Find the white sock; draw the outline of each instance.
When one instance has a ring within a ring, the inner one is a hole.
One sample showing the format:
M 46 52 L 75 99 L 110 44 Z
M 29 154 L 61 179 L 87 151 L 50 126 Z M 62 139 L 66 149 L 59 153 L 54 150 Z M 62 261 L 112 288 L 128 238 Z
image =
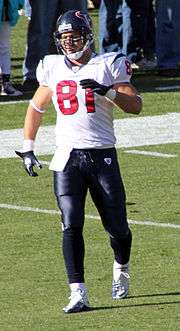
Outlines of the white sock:
M 76 291 L 77 289 L 81 289 L 83 292 L 85 289 L 85 284 L 83 283 L 73 283 L 69 284 L 71 291 Z
M 127 273 L 128 267 L 128 263 L 124 264 L 120 264 L 115 260 L 114 259 L 113 268 L 113 279 L 116 283 L 119 280 L 120 274 L 122 271 L 126 270 Z

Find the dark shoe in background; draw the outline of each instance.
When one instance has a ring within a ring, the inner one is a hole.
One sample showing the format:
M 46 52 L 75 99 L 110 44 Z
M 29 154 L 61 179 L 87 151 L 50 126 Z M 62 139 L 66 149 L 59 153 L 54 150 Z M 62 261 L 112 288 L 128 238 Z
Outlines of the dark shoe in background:
M 1 95 L 4 96 L 16 97 L 17 96 L 22 96 L 23 93 L 14 87 L 10 81 L 6 81 L 8 82 L 3 82 L 2 84 Z
M 37 80 L 35 79 L 26 79 L 23 83 L 22 88 L 22 92 L 27 93 L 34 93 L 37 89 L 39 86 L 39 84 Z

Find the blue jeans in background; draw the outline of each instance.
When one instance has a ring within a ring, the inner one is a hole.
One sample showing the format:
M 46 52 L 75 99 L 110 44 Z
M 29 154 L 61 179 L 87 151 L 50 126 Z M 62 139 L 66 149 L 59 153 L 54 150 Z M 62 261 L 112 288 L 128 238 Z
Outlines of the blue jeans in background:
M 29 0 L 30 5 L 32 10 L 31 18 L 29 23 L 27 35 L 27 45 L 24 63 L 23 73 L 24 79 L 36 80 L 36 69 L 40 59 L 46 55 L 51 53 L 56 53 L 56 50 L 53 39 L 53 32 L 55 31 L 57 18 L 63 13 L 68 10 L 73 9 L 87 10 L 87 0 L 38 0 Z
M 180 0 L 156 0 L 156 14 L 157 22 L 156 45 L 156 50 L 158 66 L 161 69 L 170 69 L 175 68 L 180 61 Z

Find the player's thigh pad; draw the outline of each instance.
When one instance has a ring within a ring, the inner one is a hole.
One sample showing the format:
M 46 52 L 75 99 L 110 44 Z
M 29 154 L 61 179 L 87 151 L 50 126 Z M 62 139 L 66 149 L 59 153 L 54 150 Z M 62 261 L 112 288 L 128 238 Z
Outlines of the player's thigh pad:
M 115 149 L 110 150 L 99 152 L 98 160 L 97 175 L 93 182 L 91 182 L 90 191 L 91 195 L 96 206 L 101 216 L 102 221 L 105 228 L 108 233 L 113 236 L 122 237 L 126 236 L 128 231 L 128 226 L 126 214 L 126 196 L 124 187 L 117 159 L 117 155 Z
M 74 168 L 75 169 L 71 169 L 61 172 L 54 172 L 54 190 L 57 200 L 57 202 L 62 214 L 62 221 L 65 229 L 72 227 L 82 227 L 84 222 L 84 210 L 85 200 L 87 189 L 84 181 L 82 177 L 78 171 Z

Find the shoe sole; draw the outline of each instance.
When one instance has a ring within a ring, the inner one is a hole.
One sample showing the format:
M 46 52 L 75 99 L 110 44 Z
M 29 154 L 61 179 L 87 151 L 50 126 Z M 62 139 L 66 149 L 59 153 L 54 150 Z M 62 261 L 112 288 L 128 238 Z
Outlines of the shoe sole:
M 112 299 L 115 300 L 123 299 L 127 297 L 128 295 L 128 291 L 125 292 L 125 293 L 120 296 L 115 296 L 117 297 L 113 296 L 112 295 Z
M 1 92 L 0 96 L 1 95 L 2 96 L 6 96 L 13 97 L 22 96 L 23 94 L 24 93 L 13 94 L 9 94 L 5 92 Z
M 82 308 L 72 309 L 68 311 L 65 310 L 65 308 L 63 308 L 63 312 L 66 314 L 70 314 L 75 313 L 85 312 L 91 310 L 91 308 L 87 306 L 83 306 Z

